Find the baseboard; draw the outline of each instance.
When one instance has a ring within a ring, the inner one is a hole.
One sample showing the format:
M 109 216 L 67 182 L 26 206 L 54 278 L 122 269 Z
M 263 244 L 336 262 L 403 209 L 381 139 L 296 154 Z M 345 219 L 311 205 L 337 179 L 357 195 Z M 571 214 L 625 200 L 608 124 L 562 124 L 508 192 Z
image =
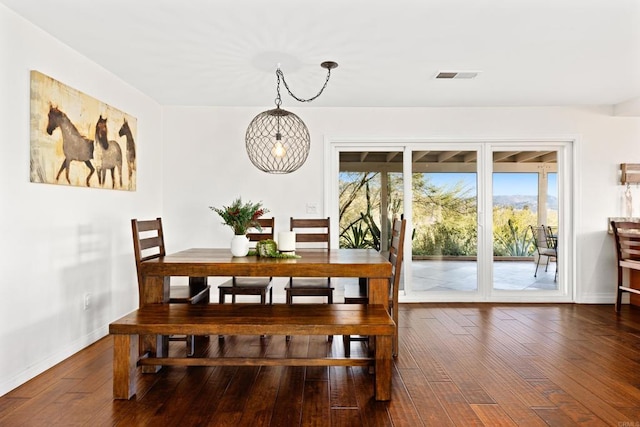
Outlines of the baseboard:
M 616 296 L 615 292 L 610 293 L 601 293 L 595 294 L 581 295 L 578 297 L 576 302 L 586 304 L 614 304 Z M 622 304 L 629 304 L 630 300 L 628 294 L 623 294 L 622 299 Z

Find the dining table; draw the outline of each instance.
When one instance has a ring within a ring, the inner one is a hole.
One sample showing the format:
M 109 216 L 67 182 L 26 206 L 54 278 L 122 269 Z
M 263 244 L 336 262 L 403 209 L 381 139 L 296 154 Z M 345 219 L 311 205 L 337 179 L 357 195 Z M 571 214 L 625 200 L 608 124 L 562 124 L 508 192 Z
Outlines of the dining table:
M 140 305 L 169 303 L 169 293 L 170 277 L 180 276 L 192 278 L 204 278 L 212 276 L 221 276 L 292 277 L 303 277 L 360 278 L 368 284 L 369 304 L 379 304 L 389 310 L 389 279 L 392 273 L 392 266 L 388 259 L 373 249 L 300 249 L 296 251 L 296 258 L 277 258 L 252 256 L 238 257 L 233 256 L 228 248 L 192 248 L 142 262 L 140 266 L 142 285 L 140 296 Z M 146 337 L 140 351 L 150 351 L 160 357 L 168 352 L 168 337 Z

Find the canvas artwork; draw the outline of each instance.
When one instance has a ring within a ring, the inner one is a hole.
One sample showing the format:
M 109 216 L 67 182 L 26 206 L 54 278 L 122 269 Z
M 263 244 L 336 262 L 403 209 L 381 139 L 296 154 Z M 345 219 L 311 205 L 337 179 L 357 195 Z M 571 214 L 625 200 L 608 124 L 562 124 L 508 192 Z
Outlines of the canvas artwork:
M 137 119 L 37 71 L 31 70 L 30 131 L 30 182 L 136 191 L 136 151 Z

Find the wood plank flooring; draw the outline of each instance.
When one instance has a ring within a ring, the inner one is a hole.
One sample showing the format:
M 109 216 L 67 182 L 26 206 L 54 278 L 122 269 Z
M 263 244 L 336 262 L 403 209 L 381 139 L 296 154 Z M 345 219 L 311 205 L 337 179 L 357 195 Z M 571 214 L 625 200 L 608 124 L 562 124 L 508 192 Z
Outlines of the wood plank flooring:
M 372 377 L 366 368 L 334 367 L 170 367 L 157 374 L 139 374 L 138 393 L 131 401 L 112 401 L 112 339 L 108 336 L 0 398 L 0 426 L 146 426 L 330 426 L 569 426 L 574 425 L 640 427 L 640 309 L 625 306 L 618 317 L 611 305 L 404 304 L 400 306 L 400 353 L 394 365 L 392 401 L 374 402 Z M 326 354 L 343 355 L 342 340 L 338 336 L 330 344 L 325 337 L 294 337 L 288 344 L 282 335 L 265 338 L 230 336 L 220 342 L 216 337 L 198 342 L 198 351 L 218 355 L 322 356 Z M 364 352 L 364 344 L 354 341 L 351 352 L 356 356 Z M 184 342 L 171 342 L 171 352 L 184 352 Z

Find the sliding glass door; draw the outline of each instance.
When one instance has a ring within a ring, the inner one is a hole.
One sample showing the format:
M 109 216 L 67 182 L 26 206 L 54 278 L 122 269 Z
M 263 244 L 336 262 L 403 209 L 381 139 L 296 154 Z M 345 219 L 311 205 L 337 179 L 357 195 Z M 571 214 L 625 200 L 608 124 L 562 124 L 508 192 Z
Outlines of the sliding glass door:
M 337 199 L 338 203 L 338 229 L 339 247 L 345 249 L 374 249 L 383 253 L 389 250 L 392 220 L 403 216 L 404 196 L 403 151 L 390 150 L 386 151 L 340 151 L 339 156 L 338 189 Z M 401 280 L 401 290 L 404 286 L 404 276 Z
M 411 242 L 412 256 L 407 266 L 411 266 L 412 279 L 410 291 L 418 298 L 427 300 L 458 293 L 473 294 L 478 293 L 478 178 L 477 165 L 478 151 L 452 145 L 448 147 L 421 147 L 411 152 L 412 199 L 412 223 L 413 229 Z M 421 292 L 431 294 L 420 296 Z
M 531 292 L 558 289 L 558 256 L 540 256 L 540 253 L 552 253 L 548 250 L 558 250 L 557 243 L 559 210 L 557 178 L 558 154 L 557 150 L 517 150 L 511 151 L 497 150 L 492 153 L 493 161 L 492 170 L 493 258 L 493 289 L 499 291 L 520 291 Z

